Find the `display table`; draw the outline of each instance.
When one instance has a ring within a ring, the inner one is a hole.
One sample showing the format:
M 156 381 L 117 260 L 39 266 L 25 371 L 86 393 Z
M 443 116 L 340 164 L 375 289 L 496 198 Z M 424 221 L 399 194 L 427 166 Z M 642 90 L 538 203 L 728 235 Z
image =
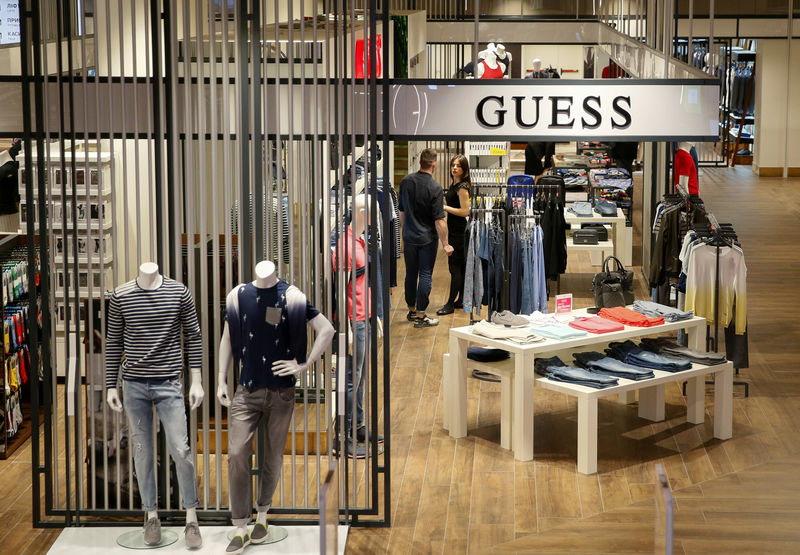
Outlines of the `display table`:
M 575 229 L 579 229 L 581 223 L 607 223 L 612 225 L 611 235 L 612 239 L 614 255 L 627 267 L 632 265 L 632 235 L 626 228 L 626 219 L 624 213 L 618 207 L 616 216 L 603 216 L 593 211 L 592 217 L 580 217 L 570 212 L 565 211 L 565 221 L 571 225 Z M 594 259 L 593 264 L 598 265 Z
M 603 334 L 593 334 L 566 340 L 549 339 L 529 345 L 519 345 L 508 341 L 491 339 L 472 333 L 470 326 L 451 328 L 448 353 L 444 365 L 444 423 L 452 438 L 464 437 L 467 433 L 467 380 L 472 361 L 466 360 L 467 348 L 470 343 L 507 350 L 513 354 L 511 360 L 501 363 L 513 369 L 511 384 L 510 407 L 503 406 L 503 411 L 511 416 L 500 436 L 510 437 L 515 459 L 525 461 L 533 459 L 534 431 L 534 387 L 541 387 L 578 397 L 578 470 L 583 473 L 596 473 L 597 423 L 597 401 L 599 397 L 628 394 L 639 390 L 639 416 L 654 421 L 664 420 L 664 395 L 666 383 L 687 381 L 687 421 L 698 425 L 704 421 L 705 375 L 714 373 L 715 381 L 714 438 L 729 439 L 732 433 L 732 391 L 733 369 L 731 362 L 715 366 L 694 365 L 691 369 L 674 373 L 655 371 L 655 377 L 647 380 L 635 381 L 619 378 L 619 385 L 600 390 L 551 380 L 535 374 L 534 361 L 537 356 L 561 354 L 566 351 L 601 350 L 608 342 L 621 341 L 683 329 L 689 333 L 689 347 L 705 351 L 706 323 L 705 318 L 695 317 L 689 320 L 645 328 L 627 326 L 621 331 Z M 586 316 L 585 309 L 572 311 L 571 316 Z

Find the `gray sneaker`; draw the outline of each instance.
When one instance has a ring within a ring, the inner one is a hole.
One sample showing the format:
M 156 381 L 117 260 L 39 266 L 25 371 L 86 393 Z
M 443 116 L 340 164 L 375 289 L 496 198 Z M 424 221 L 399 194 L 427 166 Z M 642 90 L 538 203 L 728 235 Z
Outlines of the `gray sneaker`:
M 428 317 L 426 314 L 425 316 L 416 318 L 414 322 L 414 328 L 420 328 L 436 326 L 438 325 L 439 321 L 438 319 Z
M 526 318 L 517 315 L 507 310 L 500 312 L 493 312 L 491 319 L 492 323 L 509 327 L 526 327 L 530 325 L 530 323 Z
M 250 539 L 249 535 L 245 535 L 244 537 L 240 535 L 236 535 L 230 542 L 226 549 L 226 555 L 237 555 L 241 554 L 246 546 L 250 543 Z
M 251 532 L 250 537 L 250 541 L 254 544 L 260 544 L 264 542 L 267 538 L 268 534 L 268 524 L 262 524 L 257 522 Z
M 186 547 L 190 549 L 194 549 L 202 547 L 202 539 L 198 523 L 196 522 L 191 522 L 186 525 L 184 533 L 185 535 L 185 541 Z
M 144 540 L 147 545 L 155 545 L 161 542 L 161 529 L 160 520 L 157 518 L 151 518 L 146 521 L 144 528 Z

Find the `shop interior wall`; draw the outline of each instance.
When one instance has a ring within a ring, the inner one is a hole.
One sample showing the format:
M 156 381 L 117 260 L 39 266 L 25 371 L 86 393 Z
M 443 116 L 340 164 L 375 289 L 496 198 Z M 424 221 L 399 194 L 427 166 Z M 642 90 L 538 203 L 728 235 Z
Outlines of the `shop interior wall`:
M 785 39 L 763 39 L 758 42 L 756 63 L 755 106 L 755 134 L 753 170 L 762 175 L 783 175 L 784 164 L 795 175 L 800 175 L 800 73 L 796 70 L 800 62 L 800 38 L 789 41 Z

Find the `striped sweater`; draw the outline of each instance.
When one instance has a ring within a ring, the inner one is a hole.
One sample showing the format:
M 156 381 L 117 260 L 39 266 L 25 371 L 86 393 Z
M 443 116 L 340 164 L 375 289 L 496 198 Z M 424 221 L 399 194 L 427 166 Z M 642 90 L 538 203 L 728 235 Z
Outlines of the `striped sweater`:
M 121 366 L 123 379 L 129 380 L 178 377 L 183 369 L 183 356 L 181 346 L 181 334 L 184 338 L 191 368 L 200 368 L 202 361 L 202 350 L 201 333 L 192 296 L 185 285 L 164 276 L 162 285 L 153 291 L 140 288 L 135 279 L 115 289 L 109 304 L 105 351 L 106 388 L 117 388 L 118 375 Z

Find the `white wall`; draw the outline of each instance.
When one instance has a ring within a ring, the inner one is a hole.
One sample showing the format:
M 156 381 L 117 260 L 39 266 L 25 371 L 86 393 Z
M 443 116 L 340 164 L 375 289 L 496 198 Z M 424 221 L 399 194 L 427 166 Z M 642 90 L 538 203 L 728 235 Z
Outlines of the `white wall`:
M 427 57 L 427 36 L 426 11 L 419 11 L 408 14 L 408 56 L 409 64 L 414 56 L 419 56 L 419 61 L 413 68 L 409 66 L 409 78 L 428 78 L 427 67 L 428 62 Z
M 583 78 L 583 45 L 559 45 L 535 44 L 535 45 L 522 45 L 522 60 L 523 76 L 527 71 L 532 69 L 532 60 L 536 58 L 540 59 L 542 63 L 542 69 L 551 66 L 559 70 L 560 74 L 564 69 L 577 70 L 577 72 L 569 72 L 561 74 L 562 78 L 573 79 L 578 79 Z
M 757 49 L 755 97 L 755 136 L 753 170 L 758 172 L 760 168 L 800 168 L 800 73 L 796 70 L 800 62 L 800 39 L 791 40 L 791 55 L 786 38 L 774 40 L 759 40 Z M 788 138 L 788 160 L 786 156 L 786 138 L 787 126 L 789 131 Z M 787 97 L 787 79 L 791 80 Z

